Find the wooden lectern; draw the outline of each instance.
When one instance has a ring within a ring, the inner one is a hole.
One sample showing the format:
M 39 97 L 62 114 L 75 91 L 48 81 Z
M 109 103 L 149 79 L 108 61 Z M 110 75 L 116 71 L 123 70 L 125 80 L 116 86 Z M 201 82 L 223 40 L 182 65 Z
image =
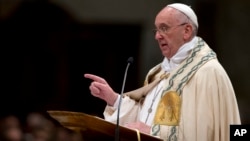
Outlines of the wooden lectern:
M 71 130 L 78 132 L 80 132 L 82 136 L 84 141 L 113 141 L 115 140 L 115 136 L 116 124 L 106 121 L 100 117 L 94 116 L 79 112 L 63 111 L 47 111 L 50 116 L 57 121 L 64 127 Z M 121 126 L 119 126 L 119 133 L 120 141 L 163 141 L 163 140 L 140 132 L 136 130 L 131 129 Z

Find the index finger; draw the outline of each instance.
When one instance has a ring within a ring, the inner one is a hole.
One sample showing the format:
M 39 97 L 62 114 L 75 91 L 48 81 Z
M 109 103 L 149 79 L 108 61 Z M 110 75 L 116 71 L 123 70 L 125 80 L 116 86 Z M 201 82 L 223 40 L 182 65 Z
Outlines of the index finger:
M 88 73 L 84 74 L 84 77 L 92 80 L 98 82 L 105 84 L 106 82 L 104 79 L 96 75 L 90 74 L 86 74 Z

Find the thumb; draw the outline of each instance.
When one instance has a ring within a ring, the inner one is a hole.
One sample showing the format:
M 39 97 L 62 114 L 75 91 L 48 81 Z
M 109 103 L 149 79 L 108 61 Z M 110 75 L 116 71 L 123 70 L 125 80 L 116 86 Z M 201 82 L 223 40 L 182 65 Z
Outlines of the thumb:
M 106 83 L 107 84 L 99 83 L 96 82 L 95 85 L 95 87 L 99 89 L 100 92 L 97 94 L 99 98 L 103 99 L 104 100 L 108 103 L 107 104 L 112 106 L 115 102 L 118 96 L 118 94 L 114 92 L 112 88 Z

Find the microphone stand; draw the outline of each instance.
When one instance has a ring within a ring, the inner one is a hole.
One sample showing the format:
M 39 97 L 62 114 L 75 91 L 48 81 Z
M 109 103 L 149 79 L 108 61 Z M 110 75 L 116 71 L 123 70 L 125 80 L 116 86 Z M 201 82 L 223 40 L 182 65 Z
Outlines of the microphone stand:
M 130 65 L 133 61 L 133 59 L 134 58 L 130 57 L 127 62 L 128 62 L 125 72 L 123 82 L 122 88 L 119 100 L 118 106 L 117 119 L 116 130 L 115 134 L 116 132 L 115 137 L 115 141 L 119 141 L 120 140 L 120 136 L 119 133 L 120 135 L 119 124 L 119 119 L 120 111 L 121 103 L 123 95 L 125 84 L 127 76 L 127 72 Z

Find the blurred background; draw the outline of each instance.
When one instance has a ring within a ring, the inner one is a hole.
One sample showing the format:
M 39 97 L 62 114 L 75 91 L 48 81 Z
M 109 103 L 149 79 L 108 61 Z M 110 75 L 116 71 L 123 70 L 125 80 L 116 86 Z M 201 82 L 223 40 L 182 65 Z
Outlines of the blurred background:
M 48 0 L 0 0 L 1 68 L 1 116 L 7 115 L 12 113 L 18 116 L 21 120 L 26 120 L 27 116 L 32 112 L 51 110 L 62 110 L 82 112 L 101 117 L 106 103 L 90 95 L 89 88 L 88 88 L 91 81 L 84 78 L 83 73 L 93 73 L 105 78 L 115 91 L 120 92 L 122 87 L 122 83 L 127 62 L 127 60 L 131 55 L 134 59 L 134 63 L 129 68 L 125 89 L 127 91 L 142 86 L 145 75 L 150 68 L 159 63 L 163 59 L 156 42 L 152 30 L 154 27 L 154 19 L 157 13 L 166 5 L 173 2 L 182 2 L 191 6 L 198 15 L 199 29 L 198 35 L 203 38 L 218 55 L 219 60 L 227 72 L 234 86 L 243 124 L 250 124 L 250 112 L 249 108 L 250 104 L 249 88 L 250 84 L 250 47 L 249 43 L 250 37 L 250 30 L 249 26 L 250 22 L 250 0 L 244 0 L 150 0 Z

